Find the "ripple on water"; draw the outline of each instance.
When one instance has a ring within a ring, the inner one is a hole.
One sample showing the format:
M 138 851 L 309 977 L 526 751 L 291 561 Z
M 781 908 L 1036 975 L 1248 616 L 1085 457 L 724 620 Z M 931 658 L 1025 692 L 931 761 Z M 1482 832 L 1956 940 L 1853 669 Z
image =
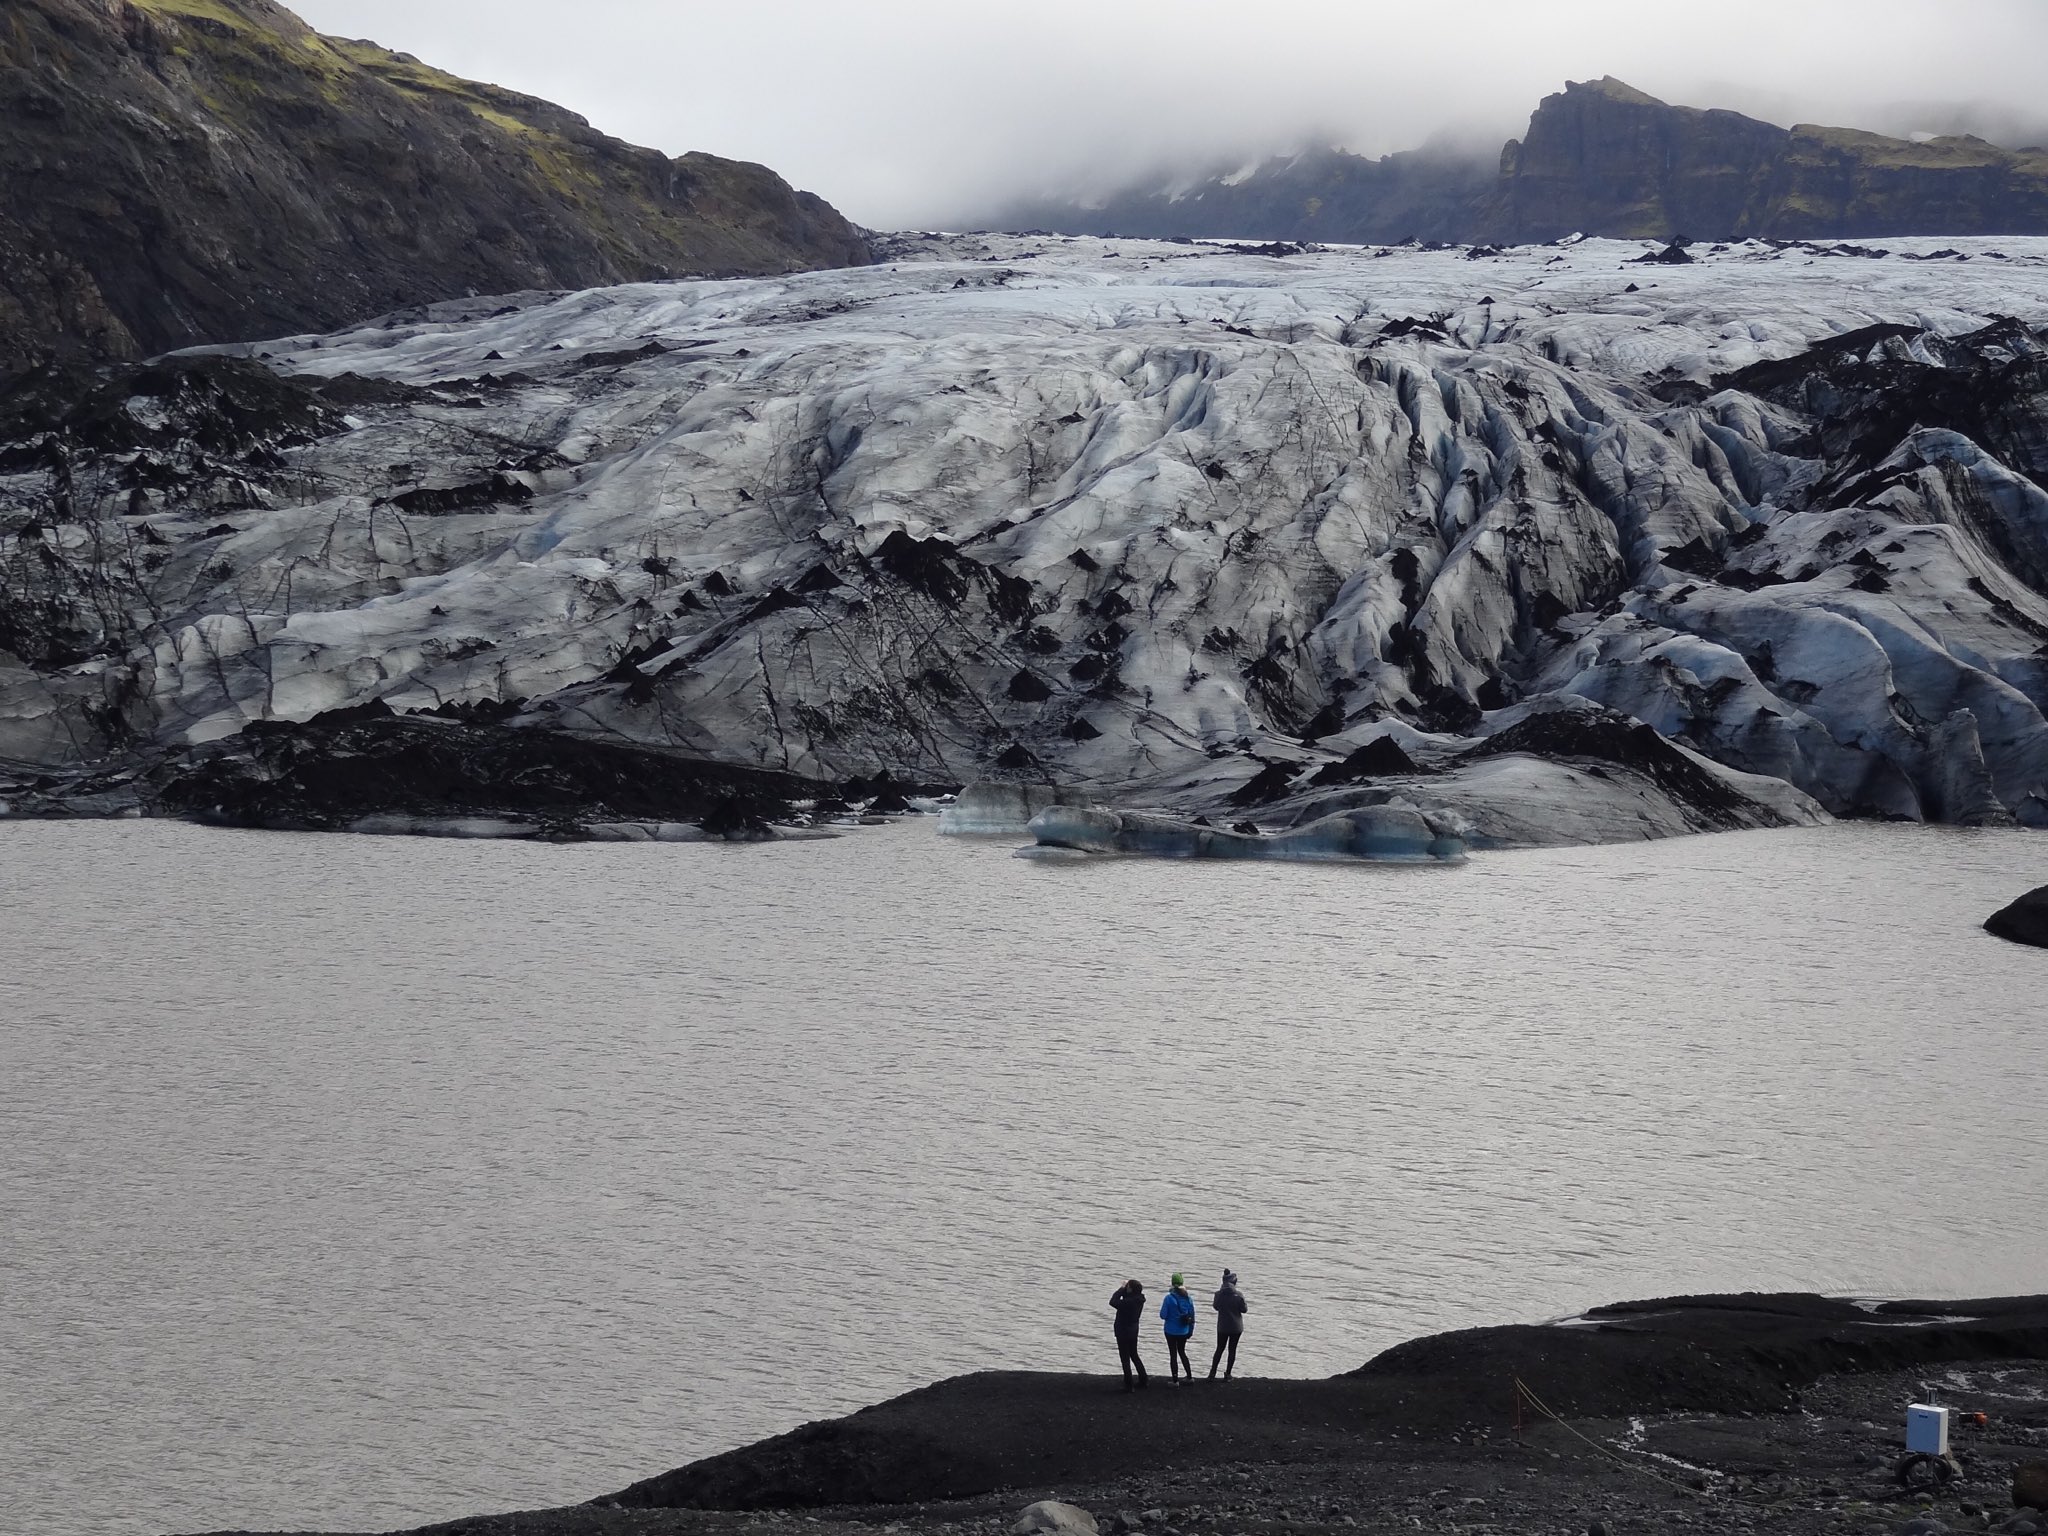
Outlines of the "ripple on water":
M 805 847 L 554 847 L 220 833 L 172 824 L 0 825 L 11 899 L 0 912 L 0 1101 L 1 1358 L 0 1479 L 26 1529 L 85 1531 L 393 1525 L 588 1497 L 672 1464 L 954 1372 L 987 1367 L 1105 1368 L 1108 1291 L 1125 1275 L 1245 1276 L 1252 1370 L 1322 1375 L 1431 1329 L 1567 1314 L 1625 1296 L 1744 1287 L 1962 1294 L 2038 1288 L 2038 1224 L 2013 1195 L 2048 1184 L 2048 1147 L 2033 1089 L 2048 1059 L 2036 1018 L 2044 957 L 1983 936 L 1980 918 L 2040 879 L 2039 842 L 2024 835 L 1858 826 L 1479 857 L 1457 871 L 1139 863 L 1033 866 L 914 823 Z

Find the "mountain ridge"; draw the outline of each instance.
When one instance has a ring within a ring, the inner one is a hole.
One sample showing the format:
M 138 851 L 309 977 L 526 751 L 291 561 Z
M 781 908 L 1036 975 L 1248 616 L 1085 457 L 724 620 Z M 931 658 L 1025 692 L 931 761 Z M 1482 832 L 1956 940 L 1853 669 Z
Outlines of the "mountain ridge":
M 575 113 L 536 98 L 449 74 L 376 44 L 323 36 L 273 0 L 19 0 L 0 26 L 0 322 L 0 373 L 47 355 L 136 357 L 187 345 L 322 330 L 401 306 L 491 292 L 582 287 L 684 275 L 753 275 L 866 262 L 866 237 L 819 197 L 795 190 L 767 168 L 700 153 L 673 158 L 604 135 Z
M 1718 240 L 2039 234 L 2048 231 L 2048 150 L 2005 148 L 1965 134 L 1917 140 L 1805 123 L 1783 127 L 1725 109 L 1672 105 L 1611 76 L 1568 85 L 1539 102 L 1524 136 L 1506 141 L 1495 160 L 1456 151 L 1407 151 L 1372 159 L 1334 148 L 1264 162 L 1248 175 L 1220 175 L 1168 191 L 1131 188 L 1093 205 L 1044 199 L 1005 209 L 992 225 L 1158 238 L 1201 237 L 1387 244 L 1411 240 L 1504 244 L 1550 241 L 1575 232 L 1602 237 Z

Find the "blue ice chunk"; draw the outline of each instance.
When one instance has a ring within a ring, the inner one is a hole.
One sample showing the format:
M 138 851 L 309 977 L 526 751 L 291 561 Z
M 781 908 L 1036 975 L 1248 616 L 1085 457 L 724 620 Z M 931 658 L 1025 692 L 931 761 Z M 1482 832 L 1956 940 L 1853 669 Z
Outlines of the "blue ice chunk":
M 1164 816 L 1080 806 L 1050 806 L 1028 823 L 1036 846 L 1020 851 L 1037 857 L 1054 852 L 1171 858 L 1299 861 L 1460 862 L 1466 849 L 1462 826 L 1457 817 L 1396 802 L 1344 811 L 1271 836 L 1226 831 Z

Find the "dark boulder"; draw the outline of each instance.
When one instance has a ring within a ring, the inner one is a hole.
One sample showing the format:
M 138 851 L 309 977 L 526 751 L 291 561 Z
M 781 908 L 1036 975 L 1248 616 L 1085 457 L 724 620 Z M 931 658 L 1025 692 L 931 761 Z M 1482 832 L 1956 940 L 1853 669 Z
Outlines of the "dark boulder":
M 2048 1462 L 2037 1461 L 2020 1464 L 2014 1471 L 2012 1498 L 2016 1507 L 2048 1511 Z
M 2042 886 L 2022 896 L 1987 919 L 1983 925 L 1985 930 L 1996 936 L 2013 942 L 2048 948 L 2048 886 Z

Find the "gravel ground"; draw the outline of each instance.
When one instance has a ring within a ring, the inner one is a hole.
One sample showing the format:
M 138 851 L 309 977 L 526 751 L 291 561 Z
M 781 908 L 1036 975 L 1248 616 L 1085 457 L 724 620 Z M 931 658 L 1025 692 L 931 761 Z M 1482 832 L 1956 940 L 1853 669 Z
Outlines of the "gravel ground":
M 1322 1382 L 1243 1380 L 1123 1392 L 1115 1378 L 1018 1374 L 966 1377 L 656 1478 L 598 1504 L 453 1521 L 417 1536 L 1006 1536 L 1024 1506 L 1053 1497 L 1093 1512 L 1106 1536 L 1357 1536 L 1424 1531 L 1473 1536 L 1606 1536 L 1677 1531 L 1782 1533 L 1786 1536 L 2048 1536 L 2048 1515 L 2014 1508 L 2015 1468 L 2048 1459 L 2048 1349 L 2009 1359 L 1971 1347 L 1987 1338 L 2032 1340 L 2040 1299 L 1979 1305 L 2006 1309 L 1993 1334 L 1850 1322 L 1817 1297 L 1720 1299 L 1619 1309 L 1611 1328 L 1482 1330 L 1418 1341 L 1351 1375 Z M 1908 1492 L 1898 1481 L 1905 1406 L 1916 1401 L 1950 1406 L 1959 1477 L 1938 1491 Z M 1800 1373 L 1797 1364 L 1823 1347 L 1871 1358 L 1870 1368 Z M 1512 1381 L 1540 1381 L 1562 1420 L 1525 1407 L 1516 1426 Z M 854 1504 L 830 1501 L 835 1488 L 933 1489 Z M 1878 1356 L 1933 1351 L 1952 1358 L 1883 1365 Z M 1721 1372 L 1730 1380 L 1713 1412 L 1688 1407 L 1710 1395 Z M 1581 1407 L 1636 1397 L 1643 1412 Z M 944 1489 L 979 1483 L 974 1492 L 947 1499 Z

